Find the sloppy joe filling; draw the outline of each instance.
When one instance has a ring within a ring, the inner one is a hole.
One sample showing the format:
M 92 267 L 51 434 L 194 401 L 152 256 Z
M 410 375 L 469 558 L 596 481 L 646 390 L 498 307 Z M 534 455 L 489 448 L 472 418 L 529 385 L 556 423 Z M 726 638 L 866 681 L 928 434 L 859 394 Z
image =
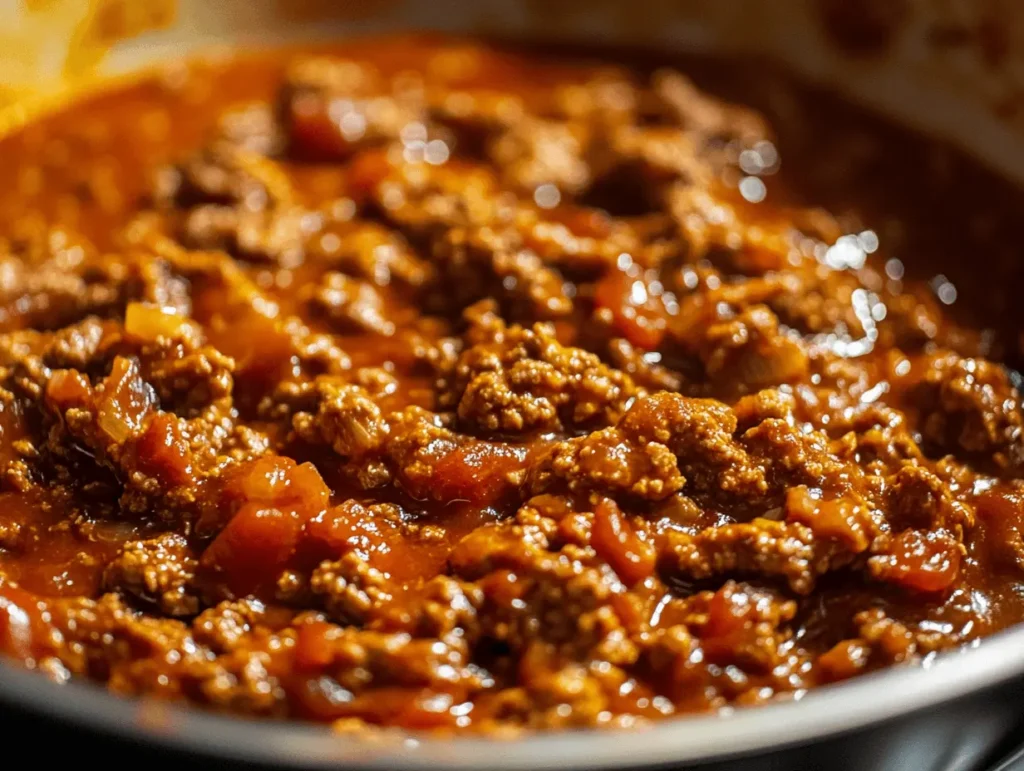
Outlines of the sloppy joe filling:
M 181 64 L 38 119 L 0 142 L 0 651 L 55 680 L 97 680 L 116 693 L 182 701 L 229 713 L 365 726 L 494 732 L 588 726 L 628 727 L 649 720 L 788 698 L 889 665 L 921 663 L 1021 620 L 1024 438 L 1013 331 L 1012 259 L 1003 249 L 1020 196 L 944 147 L 885 126 L 830 98 L 772 80 L 762 68 L 698 62 L 673 69 L 619 57 L 619 63 L 463 41 L 401 38 Z M 758 103 L 762 111 L 723 99 L 724 92 Z

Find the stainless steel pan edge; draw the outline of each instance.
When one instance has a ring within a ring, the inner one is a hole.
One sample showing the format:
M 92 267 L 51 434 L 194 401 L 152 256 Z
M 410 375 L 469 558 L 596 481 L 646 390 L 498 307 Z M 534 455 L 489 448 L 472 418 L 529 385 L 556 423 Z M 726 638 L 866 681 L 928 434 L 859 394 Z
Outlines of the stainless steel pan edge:
M 925 667 L 897 669 L 812 693 L 800 700 L 717 716 L 690 717 L 631 733 L 583 731 L 497 741 L 473 738 L 442 740 L 414 736 L 373 741 L 334 734 L 324 729 L 283 723 L 259 723 L 113 697 L 95 686 L 74 684 L 58 687 L 36 675 L 0 664 L 0 702 L 53 721 L 204 758 L 298 768 L 435 769 L 574 769 L 680 767 L 763 769 L 845 769 L 967 771 L 980 763 L 1022 721 L 1024 697 L 1024 628 L 1000 634 L 970 650 L 938 656 Z M 809 29 L 814 0 L 689 0 L 677 3 L 637 0 L 627 3 L 567 0 L 466 2 L 360 2 L 359 7 L 380 6 L 354 19 L 337 11 L 348 3 L 304 3 L 322 8 L 301 18 L 281 14 L 282 3 L 267 0 L 210 2 L 180 0 L 174 25 L 113 45 L 96 70 L 102 75 L 128 72 L 177 54 L 215 44 L 260 43 L 411 28 L 482 31 L 707 50 L 754 50 L 777 56 L 803 74 L 827 81 L 882 110 L 902 109 L 897 116 L 935 129 L 1016 178 L 1024 175 L 1024 128 L 993 117 L 990 102 L 999 95 L 997 86 L 965 71 L 923 58 L 910 28 L 888 60 L 848 63 Z M 61 76 L 59 38 L 50 58 L 26 66 L 43 92 L 76 87 Z M 53 0 L 47 7 L 84 17 L 97 3 Z M 45 36 L 71 34 L 74 24 L 49 26 L 37 24 Z M 1018 22 L 1024 17 L 1024 4 L 1008 6 Z M 788 45 L 797 30 L 807 44 L 798 48 Z M 1013 66 L 1007 78 L 1019 86 L 1020 67 Z M 0 51 L 0 72 L 8 71 Z M 920 7 L 951 5 L 923 2 Z
M 1002 741 L 1021 719 L 1019 708 L 1024 692 L 1024 629 L 999 634 L 970 650 L 939 655 L 926 666 L 901 668 L 864 677 L 851 683 L 819 689 L 801 699 L 714 716 L 701 716 L 670 721 L 636 732 L 581 731 L 529 736 L 518 740 L 448 739 L 412 735 L 378 738 L 339 735 L 318 727 L 236 719 L 150 702 L 121 699 L 90 685 L 57 685 L 6 665 L 0 666 L 0 701 L 49 719 L 208 758 L 294 768 L 427 769 L 521 771 L 705 766 L 735 760 L 728 768 L 807 768 L 895 770 L 900 769 L 972 769 Z

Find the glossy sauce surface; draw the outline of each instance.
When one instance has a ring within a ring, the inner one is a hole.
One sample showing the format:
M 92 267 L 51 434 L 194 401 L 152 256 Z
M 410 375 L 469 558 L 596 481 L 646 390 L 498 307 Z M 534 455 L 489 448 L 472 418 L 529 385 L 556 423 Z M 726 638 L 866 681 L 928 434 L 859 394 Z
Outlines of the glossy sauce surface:
M 54 679 L 95 678 L 117 693 L 175 699 L 238 714 L 415 729 L 488 731 L 619 725 L 788 697 L 892 664 L 913 664 L 1023 620 L 1024 424 L 1017 388 L 1020 194 L 951 151 L 783 80 L 760 63 L 662 62 L 635 55 L 539 51 L 470 41 L 400 38 L 183 64 L 43 118 L 0 143 L 0 650 Z

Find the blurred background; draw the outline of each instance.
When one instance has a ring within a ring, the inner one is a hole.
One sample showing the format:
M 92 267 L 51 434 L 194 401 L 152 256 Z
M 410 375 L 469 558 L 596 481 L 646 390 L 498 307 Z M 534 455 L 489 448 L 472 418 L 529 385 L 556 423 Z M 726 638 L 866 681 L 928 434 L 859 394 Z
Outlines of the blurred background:
M 41 100 L 98 76 L 122 73 L 197 49 L 228 43 L 265 43 L 412 28 L 618 43 L 697 52 L 755 52 L 779 59 L 805 77 L 824 82 L 901 120 L 951 139 L 1024 182 L 1024 2 L 1013 0 L 641 0 L 303 0 L 0 0 L 0 104 L 9 107 L 0 119 L 0 131 L 18 117 L 9 108 Z

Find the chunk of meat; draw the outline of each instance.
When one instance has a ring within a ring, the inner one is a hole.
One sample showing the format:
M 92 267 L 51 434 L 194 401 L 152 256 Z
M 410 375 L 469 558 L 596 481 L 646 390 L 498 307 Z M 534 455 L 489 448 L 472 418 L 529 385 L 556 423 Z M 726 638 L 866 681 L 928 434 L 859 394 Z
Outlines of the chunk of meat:
M 451 228 L 434 243 L 433 256 L 441 271 L 438 277 L 440 296 L 437 301 L 450 308 L 453 303 L 460 308 L 483 298 L 495 297 L 507 304 L 511 318 L 548 320 L 564 317 L 571 313 L 573 305 L 565 290 L 565 282 L 556 270 L 544 264 L 537 255 L 524 247 L 521 237 L 513 229 L 484 226 L 477 228 Z
M 384 336 L 392 336 L 396 330 L 396 323 L 387 317 L 388 309 L 378 290 L 371 284 L 339 273 L 329 272 L 322 277 L 319 284 L 309 289 L 307 302 L 314 311 L 326 317 L 339 332 L 348 333 L 369 332 Z
M 310 587 L 315 596 L 321 597 L 325 608 L 332 617 L 346 623 L 363 624 L 375 617 L 383 617 L 396 590 L 385 573 L 375 568 L 361 555 L 352 550 L 338 559 L 321 563 L 311 575 Z
M 663 443 L 677 456 L 679 468 L 694 491 L 717 491 L 744 497 L 764 496 L 768 489 L 768 480 L 764 469 L 733 436 L 737 425 L 735 415 L 722 403 L 710 400 L 691 399 L 675 394 L 661 392 L 638 400 L 620 422 L 619 428 L 641 446 L 651 442 Z
M 370 64 L 330 57 L 306 57 L 293 62 L 286 75 L 281 105 L 291 153 L 307 160 L 332 161 L 344 159 L 366 146 L 398 138 L 403 129 L 421 120 L 422 108 L 411 94 L 392 91 L 379 71 Z
M 299 206 L 284 206 L 271 209 L 254 209 L 218 204 L 202 204 L 191 209 L 184 220 L 181 231 L 182 243 L 190 248 L 225 251 L 242 260 L 280 265 L 287 268 L 294 268 L 304 261 L 307 240 L 319 229 L 321 223 L 318 215 Z
M 589 140 L 588 132 L 583 125 L 528 119 L 514 123 L 493 140 L 488 148 L 489 157 L 500 170 L 503 179 L 509 186 L 531 194 L 542 185 L 553 185 L 569 196 L 582 191 L 590 183 L 591 172 L 585 157 Z
M 667 534 L 664 552 L 660 559 L 665 568 L 693 580 L 701 580 L 720 575 L 753 575 L 783 578 L 796 594 L 807 595 L 812 591 L 818 578 L 826 572 L 849 565 L 856 555 L 844 546 L 828 539 L 817 539 L 810 528 L 797 522 L 790 523 L 759 519 L 748 523 L 732 524 L 706 530 L 695 536 L 673 532 Z
M 388 436 L 389 427 L 380 408 L 366 390 L 357 385 L 341 384 L 329 379 L 321 379 L 316 383 L 317 411 L 315 415 L 299 412 L 292 421 L 297 433 L 308 441 L 314 441 L 317 434 L 330 444 L 338 454 L 351 459 L 359 459 L 380 449 Z
M 604 365 L 596 356 L 581 349 L 563 346 L 557 341 L 550 326 L 537 325 L 532 328 L 513 327 L 494 329 L 493 339 L 470 347 L 460 356 L 451 379 L 449 400 L 457 410 L 460 423 L 479 431 L 518 433 L 553 430 L 590 424 L 608 424 L 619 416 L 637 392 L 629 377 Z
M 172 275 L 165 264 L 158 261 L 145 260 L 136 255 L 91 255 L 78 245 L 84 256 L 76 264 L 68 265 L 55 258 L 34 264 L 15 257 L 3 256 L 0 260 L 0 331 L 28 328 L 57 330 L 84 320 L 91 315 L 107 318 L 118 317 L 130 301 L 144 301 L 182 309 L 188 309 L 188 293 L 181 280 Z
M 398 482 L 415 498 L 447 502 L 464 501 L 486 505 L 494 503 L 507 496 L 515 494 L 525 477 L 525 450 L 496 442 L 487 442 L 456 434 L 443 426 L 438 418 L 418 408 L 410 408 L 394 418 L 391 436 L 386 447 L 388 461 Z
M 936 357 L 924 364 L 922 379 L 915 393 L 915 406 L 921 415 L 921 431 L 927 443 L 942 451 L 988 459 L 997 465 L 1012 468 L 1020 463 L 1024 438 L 1024 426 L 1019 395 L 1001 366 L 984 360 L 962 358 L 949 354 Z
M 705 312 L 693 313 L 684 305 L 673 328 L 674 334 L 684 349 L 698 357 L 706 375 L 719 393 L 726 397 L 754 392 L 768 387 L 800 381 L 808 376 L 810 364 L 807 351 L 800 340 L 780 328 L 776 316 L 766 307 L 757 305 L 747 308 L 736 316 L 730 312 L 719 313 L 721 307 L 705 308 Z
M 791 600 L 787 601 L 768 591 L 758 589 L 728 580 L 724 586 L 713 594 L 708 604 L 707 619 L 700 632 L 700 646 L 707 659 L 720 666 L 737 665 L 747 672 L 765 673 L 780 663 L 783 632 L 780 627 L 795 616 L 797 604 Z
M 624 638 L 624 621 L 630 605 L 617 603 L 619 580 L 604 567 L 590 564 L 587 557 L 567 546 L 561 551 L 550 550 L 552 545 L 536 525 L 518 519 L 492 524 L 477 529 L 458 544 L 450 556 L 450 565 L 455 576 L 474 581 L 482 588 L 483 598 L 475 616 L 483 634 L 506 643 L 517 656 L 529 656 L 531 647 L 540 639 L 556 659 L 565 662 L 577 660 L 597 651 L 615 664 L 626 664 L 636 659 L 636 646 Z M 571 577 L 573 589 L 567 593 L 563 582 Z
M 108 591 L 119 590 L 145 602 L 153 603 L 169 616 L 191 616 L 197 613 L 200 600 L 190 591 L 196 564 L 184 538 L 175 534 L 166 534 L 151 539 L 126 543 L 116 558 L 104 568 L 103 585 Z
M 294 192 L 288 179 L 279 168 L 262 155 L 226 141 L 210 143 L 177 166 L 164 169 L 158 183 L 155 197 L 158 205 L 169 208 L 174 206 L 191 207 L 206 204 L 229 206 L 241 206 L 250 211 L 262 211 L 294 200 Z
M 434 274 L 433 266 L 417 254 L 405 240 L 385 227 L 373 223 L 357 221 L 329 224 L 306 250 L 310 259 L 335 267 L 344 274 L 368 281 L 378 286 L 388 286 L 394 282 L 418 288 L 432 279 Z

